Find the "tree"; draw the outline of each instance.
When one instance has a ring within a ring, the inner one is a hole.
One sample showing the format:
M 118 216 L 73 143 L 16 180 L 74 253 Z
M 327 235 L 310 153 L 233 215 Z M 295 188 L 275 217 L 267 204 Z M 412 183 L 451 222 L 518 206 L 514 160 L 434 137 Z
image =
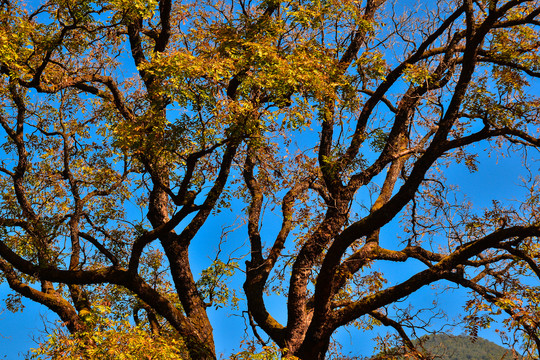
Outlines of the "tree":
M 539 318 L 539 187 L 535 168 L 523 181 L 529 192 L 515 205 L 498 198 L 484 213 L 476 211 L 444 177 L 444 166 L 462 162 L 474 173 L 482 159 L 474 144 L 521 159 L 526 170 L 540 144 L 538 95 L 540 4 L 535 0 L 440 1 L 414 9 L 381 0 L 351 1 L 244 1 L 218 2 L 49 0 L 39 5 L 2 1 L 0 18 L 1 124 L 7 136 L 2 146 L 0 270 L 14 292 L 47 306 L 59 316 L 71 334 L 86 334 L 96 323 L 92 319 L 103 305 L 112 311 L 104 317 L 118 320 L 133 311 L 137 325 L 150 336 L 170 336 L 180 341 L 192 359 L 216 358 L 207 307 L 228 297 L 218 280 L 232 271 L 234 263 L 217 261 L 197 282 L 192 272 L 188 251 L 203 225 L 228 206 L 239 212 L 245 205 L 250 248 L 243 289 L 250 321 L 265 332 L 284 354 L 306 359 L 323 359 L 336 329 L 352 324 L 362 329 L 380 326 L 393 329 L 411 357 L 427 358 L 411 341 L 416 329 L 430 325 L 400 306 L 398 301 L 433 283 L 456 285 L 469 291 L 464 325 L 474 333 L 502 313 L 510 330 L 524 335 L 524 346 L 531 355 L 540 347 Z M 403 281 L 385 286 L 391 275 L 376 270 L 379 262 L 419 263 L 424 267 Z M 267 311 L 265 292 L 286 293 L 286 323 L 280 323 Z M 401 236 L 386 240 L 381 232 L 395 219 L 401 219 Z M 281 222 L 276 233 L 262 228 L 263 220 Z M 280 209 L 280 218 L 269 210 Z

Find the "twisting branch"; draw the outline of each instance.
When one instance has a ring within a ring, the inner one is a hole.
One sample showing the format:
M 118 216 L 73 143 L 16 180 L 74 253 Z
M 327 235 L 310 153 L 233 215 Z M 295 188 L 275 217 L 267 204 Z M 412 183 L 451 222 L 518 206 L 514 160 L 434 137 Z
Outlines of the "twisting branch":
M 403 328 L 401 324 L 393 320 L 386 315 L 379 311 L 372 311 L 368 314 L 374 318 L 381 322 L 383 325 L 388 326 L 394 328 L 402 339 L 405 345 L 408 349 L 410 354 L 417 359 L 428 359 L 424 355 L 416 349 L 416 347 Z

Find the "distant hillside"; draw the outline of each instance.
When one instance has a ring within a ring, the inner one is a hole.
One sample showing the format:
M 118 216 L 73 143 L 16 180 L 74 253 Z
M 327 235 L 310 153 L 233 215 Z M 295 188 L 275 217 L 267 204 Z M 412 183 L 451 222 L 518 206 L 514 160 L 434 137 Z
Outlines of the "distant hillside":
M 435 359 L 446 360 L 513 360 L 514 358 L 511 350 L 506 349 L 485 339 L 479 338 L 475 341 L 470 337 L 461 335 L 459 336 L 441 334 L 437 335 L 427 336 L 421 339 L 424 341 L 424 348 L 429 351 L 432 355 L 436 356 Z M 392 357 L 388 355 L 377 355 L 371 359 L 381 359 L 404 360 L 404 357 Z M 517 359 L 523 359 L 521 356 Z

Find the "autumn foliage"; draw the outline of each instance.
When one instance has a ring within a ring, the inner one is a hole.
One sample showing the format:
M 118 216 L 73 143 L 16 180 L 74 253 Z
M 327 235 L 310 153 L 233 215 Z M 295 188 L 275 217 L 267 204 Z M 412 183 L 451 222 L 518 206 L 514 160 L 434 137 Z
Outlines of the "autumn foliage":
M 143 358 L 153 353 L 157 358 L 216 359 L 216 352 L 208 308 L 236 308 L 250 326 L 249 344 L 236 358 L 289 356 L 306 360 L 323 359 L 333 347 L 332 336 L 341 327 L 354 328 L 358 337 L 379 334 L 380 348 L 400 348 L 409 358 L 430 358 L 413 339 L 438 329 L 429 327 L 440 312 L 413 310 L 404 299 L 431 285 L 459 288 L 465 295 L 459 326 L 472 335 L 498 321 L 515 346 L 531 356 L 539 356 L 540 197 L 537 156 L 539 146 L 540 4 L 538 0 L 464 0 L 418 3 L 378 0 L 205 1 L 139 0 L 49 0 L 41 2 L 0 1 L 0 124 L 4 132 L 0 155 L 0 277 L 15 293 L 47 306 L 62 322 L 49 341 L 34 352 L 35 356 L 74 358 Z M 511 203 L 502 192 L 490 194 L 488 206 L 474 204 L 457 186 L 446 178 L 447 170 L 457 164 L 476 174 L 487 155 L 508 154 L 521 170 L 507 175 L 522 186 Z M 190 245 L 206 243 L 211 265 L 201 273 L 193 273 Z M 230 229 L 241 242 L 226 245 L 222 239 L 206 239 L 200 234 L 207 227 Z M 272 293 L 285 298 L 280 316 L 268 310 Z M 222 222 L 221 212 L 238 214 L 246 226 Z M 387 262 L 402 264 L 401 278 L 380 269 Z M 227 286 L 229 277 L 242 280 L 244 288 Z M 16 297 L 7 298 L 16 308 Z

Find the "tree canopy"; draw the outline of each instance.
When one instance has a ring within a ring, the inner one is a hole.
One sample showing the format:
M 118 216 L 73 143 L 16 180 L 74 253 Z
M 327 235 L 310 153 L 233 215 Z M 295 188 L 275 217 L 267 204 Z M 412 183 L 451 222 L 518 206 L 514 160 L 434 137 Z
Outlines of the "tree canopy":
M 116 343 L 120 352 L 141 344 L 173 358 L 214 359 L 216 354 L 208 308 L 235 302 L 246 313 L 256 342 L 267 336 L 282 355 L 308 360 L 323 359 L 331 346 L 331 337 L 341 326 L 390 333 L 410 357 L 428 359 L 413 339 L 428 331 L 437 311 L 412 311 L 402 300 L 433 284 L 464 289 L 462 326 L 472 334 L 502 318 L 508 335 L 532 357 L 540 347 L 539 277 L 540 193 L 537 159 L 539 145 L 540 4 L 538 0 L 444 0 L 416 5 L 409 1 L 364 0 L 236 0 L 226 1 L 118 0 L 49 0 L 38 2 L 3 0 L 0 6 L 0 124 L 3 130 L 0 161 L 0 272 L 16 295 L 31 299 L 48 307 L 63 321 L 52 347 L 41 348 L 42 355 L 94 356 L 103 342 Z M 523 186 L 513 201 L 494 192 L 491 205 L 481 208 L 444 176 L 447 168 L 460 163 L 474 173 L 488 156 L 509 155 L 524 170 L 507 175 Z M 232 211 L 245 219 L 246 225 L 233 231 L 243 233 L 247 245 L 235 245 L 247 256 L 243 262 L 208 249 L 208 256 L 216 260 L 200 274 L 193 272 L 188 249 L 195 243 L 220 243 L 200 236 L 203 226 L 233 226 L 218 223 L 222 211 Z M 402 263 L 404 280 L 379 270 L 380 263 Z M 286 297 L 280 315 L 269 310 L 270 293 Z M 243 278 L 243 289 L 229 289 L 222 280 L 232 275 Z

